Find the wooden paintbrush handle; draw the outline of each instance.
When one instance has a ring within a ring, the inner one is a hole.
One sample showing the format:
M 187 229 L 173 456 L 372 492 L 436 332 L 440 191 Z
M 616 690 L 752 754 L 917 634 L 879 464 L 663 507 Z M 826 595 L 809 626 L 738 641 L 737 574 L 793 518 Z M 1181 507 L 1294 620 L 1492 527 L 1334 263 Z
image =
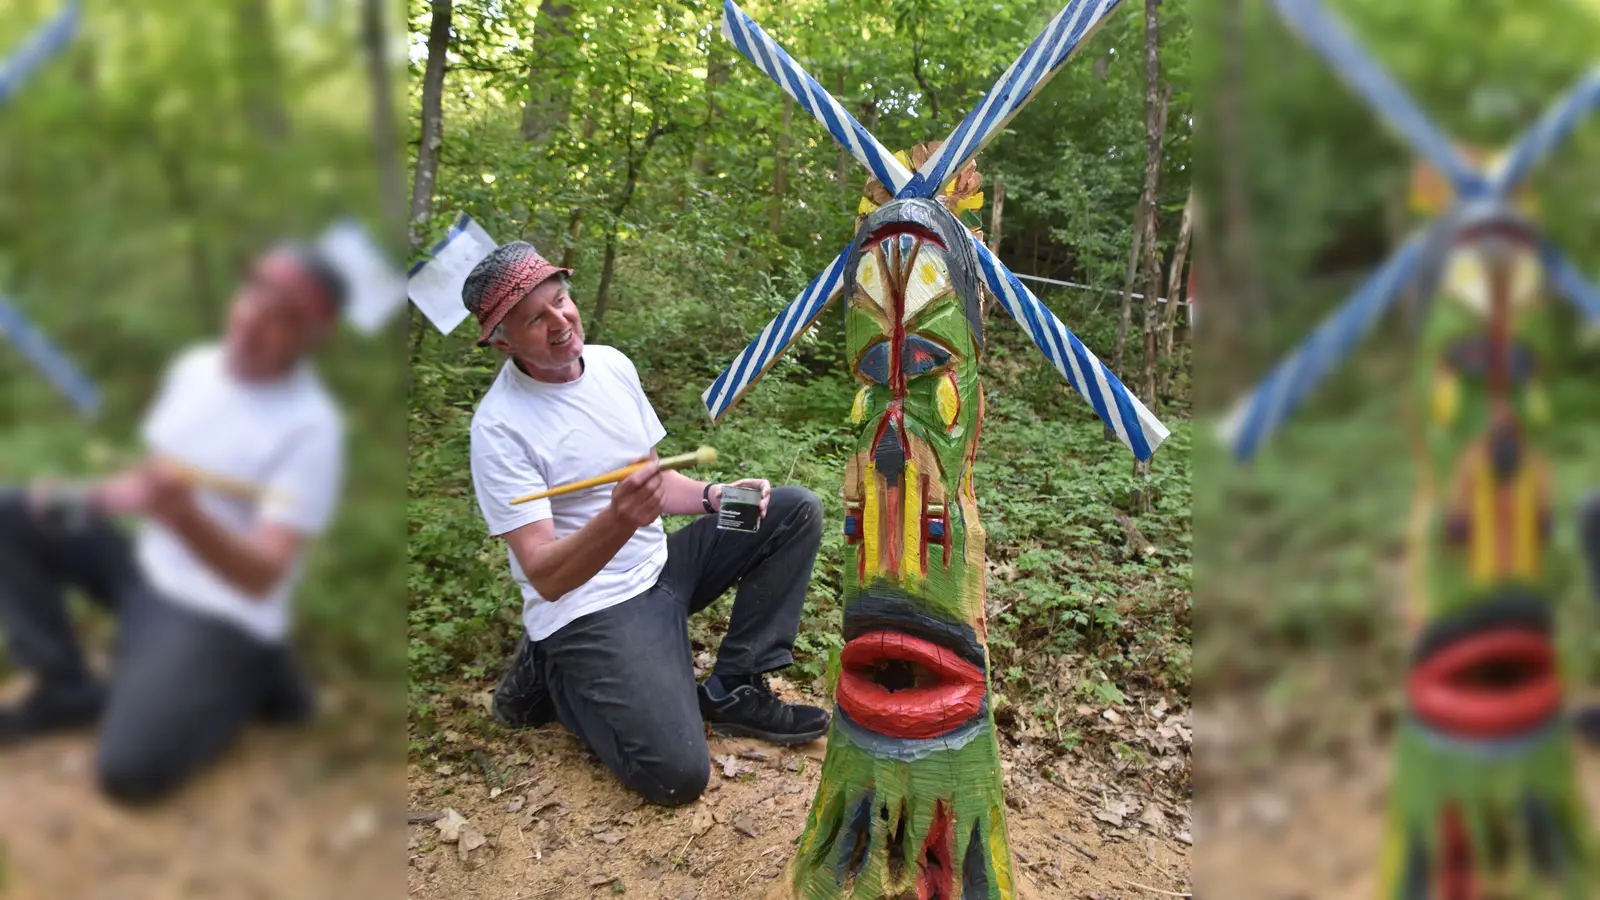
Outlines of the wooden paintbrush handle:
M 239 479 L 202 470 L 189 465 L 168 459 L 164 463 L 174 469 L 178 477 L 193 487 L 210 490 L 246 501 L 259 501 L 276 496 L 259 485 Z
M 620 482 L 646 464 L 641 462 L 632 464 L 594 477 L 514 499 L 510 502 L 514 505 L 586 489 L 604 484 Z M 709 447 L 702 447 L 695 451 L 659 460 L 659 470 L 678 470 L 699 465 L 708 465 L 716 461 L 716 451 Z

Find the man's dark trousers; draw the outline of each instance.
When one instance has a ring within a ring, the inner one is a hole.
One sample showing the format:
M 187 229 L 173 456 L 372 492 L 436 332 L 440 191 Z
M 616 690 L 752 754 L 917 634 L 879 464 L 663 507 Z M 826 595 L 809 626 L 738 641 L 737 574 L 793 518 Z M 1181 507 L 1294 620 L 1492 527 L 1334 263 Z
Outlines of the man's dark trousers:
M 511 675 L 502 684 L 496 704 L 516 709 L 518 691 L 530 689 L 535 670 L 548 690 L 559 720 L 630 788 L 654 804 L 676 806 L 693 802 L 708 785 L 710 763 L 693 670 L 686 620 L 737 584 L 736 597 L 714 669 L 719 676 L 760 675 L 789 665 L 813 565 L 820 546 L 823 515 L 820 499 L 806 488 L 785 485 L 771 490 L 767 514 L 755 534 L 717 529 L 714 516 L 704 516 L 668 536 L 668 560 L 655 585 L 627 601 L 577 619 L 540 642 L 520 645 Z
M 264 643 L 231 624 L 174 604 L 159 596 L 136 565 L 128 538 L 102 517 L 92 517 L 72 527 L 52 527 L 40 521 L 28 507 L 22 491 L 0 488 L 0 630 L 14 663 L 35 675 L 40 688 L 77 688 L 91 681 L 64 602 L 63 587 L 72 584 L 117 616 L 118 626 L 111 684 L 101 722 L 96 764 L 100 784 L 112 797 L 129 803 L 160 799 L 221 754 L 249 721 L 298 721 L 310 716 L 313 700 L 286 647 Z

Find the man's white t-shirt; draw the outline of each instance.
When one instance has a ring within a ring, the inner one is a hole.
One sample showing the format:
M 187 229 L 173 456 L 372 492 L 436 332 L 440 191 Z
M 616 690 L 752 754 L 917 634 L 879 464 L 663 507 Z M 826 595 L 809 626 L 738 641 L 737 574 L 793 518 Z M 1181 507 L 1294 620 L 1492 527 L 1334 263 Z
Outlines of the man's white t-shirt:
M 645 457 L 666 433 L 644 393 L 635 367 L 625 355 L 612 347 L 588 345 L 583 352 L 584 371 L 576 381 L 554 384 L 533 380 L 508 359 L 476 410 L 471 427 L 471 467 L 477 498 L 491 536 L 498 536 L 537 521 L 552 519 L 556 540 L 578 531 L 608 505 L 615 483 L 513 506 L 512 499 L 609 472 Z M 660 518 L 640 529 L 590 581 L 550 603 L 532 587 L 508 545 L 509 568 L 523 595 L 523 621 L 531 640 L 542 640 L 575 619 L 625 601 L 654 585 L 667 560 L 666 536 Z
M 283 524 L 308 537 L 322 533 L 334 513 L 343 478 L 344 428 L 337 407 L 307 363 L 271 383 L 242 382 L 228 372 L 222 346 L 208 343 L 185 352 L 172 365 L 141 429 L 146 446 L 153 452 L 211 473 L 264 487 L 263 498 L 252 502 L 204 488 L 195 489 L 196 503 L 210 517 L 234 533 L 249 534 L 261 523 Z M 137 535 L 135 553 L 146 579 L 169 601 L 234 623 L 262 641 L 281 642 L 289 632 L 289 599 L 301 573 L 303 554 L 266 596 L 255 597 L 238 590 L 209 568 L 179 537 L 155 521 L 146 521 Z

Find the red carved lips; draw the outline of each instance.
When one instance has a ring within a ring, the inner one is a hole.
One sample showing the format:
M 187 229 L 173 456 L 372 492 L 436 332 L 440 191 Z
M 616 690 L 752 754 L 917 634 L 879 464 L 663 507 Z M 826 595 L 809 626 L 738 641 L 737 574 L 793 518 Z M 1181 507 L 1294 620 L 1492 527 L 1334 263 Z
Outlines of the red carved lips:
M 848 641 L 841 653 L 842 670 L 836 693 L 839 706 L 853 721 L 875 732 L 890 737 L 910 739 L 934 738 L 949 732 L 970 720 L 979 711 L 986 691 L 985 677 L 978 667 L 935 643 L 895 631 L 875 630 Z
M 1433 652 L 1413 668 L 1406 686 L 1411 708 L 1422 721 L 1446 733 L 1467 738 L 1506 738 L 1525 733 L 1552 719 L 1559 711 L 1561 697 L 1551 640 L 1544 634 L 1524 628 L 1501 627 L 1457 639 Z

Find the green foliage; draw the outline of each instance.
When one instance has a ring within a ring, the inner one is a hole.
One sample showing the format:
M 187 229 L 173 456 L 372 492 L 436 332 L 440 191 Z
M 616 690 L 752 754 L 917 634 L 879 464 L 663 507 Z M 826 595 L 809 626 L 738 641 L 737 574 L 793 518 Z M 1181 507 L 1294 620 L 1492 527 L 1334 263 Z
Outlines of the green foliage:
M 458 1 L 443 106 L 444 142 L 429 237 L 437 237 L 459 211 L 469 212 L 499 240 L 527 238 L 552 259 L 571 254 L 575 292 L 591 342 L 615 345 L 631 357 L 669 434 L 663 447 L 716 446 L 720 463 L 696 477 L 725 480 L 753 475 L 807 486 L 823 499 L 827 523 L 789 676 L 826 689 L 836 675 L 845 548 L 840 492 L 855 384 L 846 374 L 842 312 L 830 308 L 719 426 L 709 426 L 699 394 L 741 349 L 849 240 L 866 175 L 802 109 L 792 110 L 781 215 L 774 219 L 776 165 L 783 137 L 784 95 L 719 34 L 720 4 L 573 1 L 565 18 L 491 0 Z M 1182 698 L 1188 685 L 1189 431 L 1182 408 L 1162 415 L 1175 434 L 1157 456 L 1150 487 L 1155 508 L 1133 520 L 1159 551 L 1152 559 L 1131 559 L 1112 510 L 1132 510 L 1137 483 L 1125 448 L 1106 440 L 1098 420 L 997 307 L 983 373 L 991 400 L 976 479 L 991 557 L 1007 574 L 992 579 L 990 640 L 998 671 L 1019 666 L 1022 675 L 995 681 L 1018 704 L 1052 692 L 1056 665 L 1080 668 L 1086 702 L 1120 702 L 1127 690 L 1159 689 Z M 1120 10 L 978 160 L 988 193 L 983 214 L 966 220 L 987 227 L 994 175 L 1004 172 L 1007 195 L 1002 256 L 1019 270 L 1119 288 L 1144 167 L 1142 16 Z M 482 689 L 515 645 L 520 606 L 502 544 L 487 538 L 472 494 L 467 446 L 469 416 L 502 359 L 471 347 L 466 326 L 447 339 L 413 320 L 409 573 L 413 722 L 429 731 L 435 699 Z M 891 150 L 945 137 L 1061 5 L 1040 0 L 1005 5 L 969 0 L 812 0 L 754 3 L 741 4 Z M 1189 161 L 1186 3 L 1163 4 L 1163 76 L 1174 88 L 1163 169 L 1161 241 L 1175 239 Z M 1115 346 L 1117 298 L 1077 292 L 1045 300 L 1103 357 Z M 430 5 L 412 0 L 413 109 L 418 108 Z M 726 624 L 730 595 L 690 624 L 695 641 L 713 647 Z M 603 322 L 594 322 L 609 236 L 616 262 Z
M 1178 699 L 1187 697 L 1190 661 L 1190 427 L 1179 409 L 1162 414 L 1173 433 L 1151 465 L 1152 512 L 1131 520 L 1157 550 L 1148 560 L 1132 557 L 1114 515 L 1131 509 L 1137 487 L 1126 450 L 1106 438 L 1091 409 L 1060 380 L 1033 385 L 1034 370 L 1046 365 L 1016 327 L 999 313 L 991 321 L 991 356 L 983 368 L 989 406 L 974 480 L 988 537 L 990 641 L 998 688 L 1015 704 L 1055 695 L 1057 665 L 1072 667 L 1077 701 L 1105 705 L 1124 702 L 1128 693 L 1156 691 Z M 471 410 L 502 360 L 454 336 L 426 340 L 413 370 L 410 573 L 413 721 L 428 729 L 430 697 L 470 695 L 498 675 L 517 638 L 521 600 L 509 575 L 504 545 L 486 536 L 470 484 L 467 430 Z M 710 443 L 720 451 L 718 464 L 694 475 L 717 480 L 754 477 L 804 485 L 822 497 L 827 523 L 788 677 L 824 689 L 831 683 L 841 642 L 839 598 L 845 559 L 840 488 L 850 429 L 847 423 L 854 385 L 832 370 L 812 375 L 816 360 L 805 352 L 764 380 L 723 424 L 709 427 L 698 394 L 708 375 L 652 365 L 652 357 L 692 357 L 697 335 L 669 329 L 630 350 L 667 431 L 666 449 Z M 731 593 L 691 622 L 691 637 L 713 648 L 726 626 Z M 1057 313 L 1098 331 L 1089 303 Z M 820 327 L 816 342 L 837 349 L 843 332 L 838 322 Z M 674 306 L 692 306 L 698 301 L 685 296 Z M 672 517 L 669 532 L 689 521 Z
M 299 4 L 262 2 L 267 28 L 247 20 L 246 5 L 159 0 L 144 4 L 87 3 L 79 38 L 4 106 L 0 173 L 0 288 L 101 387 L 105 409 L 100 423 L 78 421 L 47 381 L 0 339 L 0 484 L 47 476 L 75 478 L 105 474 L 140 452 L 135 428 L 171 355 L 195 341 L 215 339 L 242 271 L 274 240 L 283 236 L 314 237 L 339 217 L 354 214 L 379 229 L 367 84 L 353 7 L 323 23 L 304 21 Z M 312 552 L 296 601 L 300 639 L 322 672 L 385 685 L 396 702 L 403 679 L 401 577 L 403 355 L 397 330 L 367 340 L 346 328 L 324 355 L 318 367 L 344 409 L 348 435 L 348 475 L 338 520 Z M 0 48 L 10 48 L 60 5 L 50 0 L 19 0 L 0 22 Z
M 1284 704 L 1304 702 L 1312 691 L 1326 691 L 1307 662 L 1321 660 L 1356 694 L 1391 690 L 1403 672 L 1404 639 L 1399 627 L 1404 532 L 1416 483 L 1398 386 L 1414 383 L 1418 361 L 1413 325 L 1399 312 L 1386 317 L 1249 466 L 1234 465 L 1209 437 L 1196 443 L 1194 469 L 1203 485 L 1195 511 L 1203 621 L 1195 674 L 1209 692 L 1261 687 Z M 1230 238 L 1224 168 L 1235 164 L 1245 175 L 1250 262 L 1261 285 L 1261 305 L 1246 310 L 1227 333 L 1227 356 L 1198 374 L 1201 384 L 1235 383 L 1244 390 L 1309 333 L 1394 247 L 1419 216 L 1403 214 L 1414 156 L 1394 132 L 1262 3 L 1245 3 L 1242 42 L 1225 41 L 1224 3 L 1195 6 L 1194 83 L 1209 124 L 1195 153 L 1197 190 L 1216 198 L 1209 223 L 1221 226 L 1220 251 Z M 1425 0 L 1415 3 L 1339 0 L 1327 4 L 1448 136 L 1500 151 L 1600 57 L 1600 9 L 1592 3 Z M 1558 425 L 1540 440 L 1557 461 L 1556 551 L 1572 560 L 1572 507 L 1594 481 L 1584 462 L 1596 446 L 1594 391 L 1587 384 L 1596 356 L 1575 339 L 1581 332 L 1573 316 L 1548 364 Z M 1594 197 L 1600 193 L 1600 121 L 1590 119 L 1535 172 L 1530 181 L 1548 235 L 1592 278 L 1600 276 Z M 1563 611 L 1591 617 L 1576 571 Z M 1230 103 L 1238 103 L 1242 132 L 1230 143 L 1220 118 Z M 1225 79 L 1227 55 L 1238 57 L 1242 79 Z M 1568 629 L 1562 639 L 1593 644 L 1593 637 Z

